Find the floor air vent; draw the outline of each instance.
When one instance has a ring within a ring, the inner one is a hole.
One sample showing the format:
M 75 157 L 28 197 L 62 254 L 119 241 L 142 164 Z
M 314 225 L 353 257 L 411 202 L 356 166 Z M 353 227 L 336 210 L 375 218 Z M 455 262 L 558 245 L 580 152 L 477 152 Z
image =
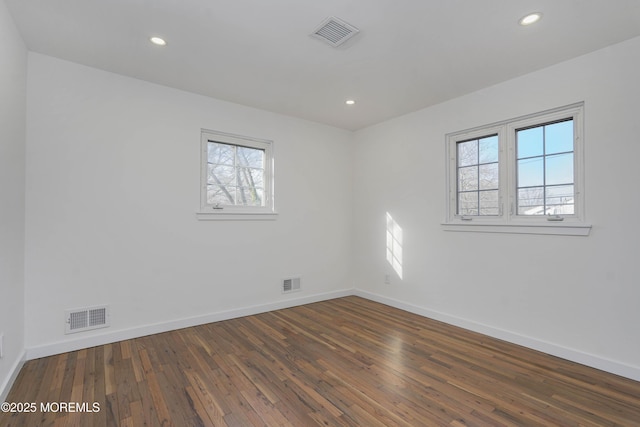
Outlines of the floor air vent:
M 65 313 L 66 317 L 65 326 L 65 334 L 69 334 L 79 332 L 101 328 L 108 327 L 109 325 L 109 315 L 108 306 L 98 306 L 80 309 L 68 310 Z
M 320 25 L 311 35 L 313 37 L 323 41 L 334 47 L 340 46 L 359 32 L 359 29 L 352 25 L 344 21 L 334 17 L 329 17 L 323 21 Z
M 290 278 L 288 279 L 284 279 L 282 285 L 282 292 L 285 293 L 291 292 L 298 291 L 302 288 L 300 284 L 301 280 L 300 278 Z

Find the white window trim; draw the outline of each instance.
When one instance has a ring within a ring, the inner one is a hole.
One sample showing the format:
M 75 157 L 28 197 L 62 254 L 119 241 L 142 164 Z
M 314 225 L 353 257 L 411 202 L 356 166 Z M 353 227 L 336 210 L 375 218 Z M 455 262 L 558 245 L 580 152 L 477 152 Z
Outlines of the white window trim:
M 444 231 L 465 231 L 499 233 L 538 234 L 547 234 L 581 236 L 588 236 L 592 226 L 585 222 L 584 159 L 584 102 L 563 107 L 489 125 L 446 135 L 446 216 L 442 226 Z M 515 134 L 517 129 L 555 121 L 571 117 L 574 121 L 574 203 L 575 215 L 551 216 L 525 216 L 516 214 L 516 185 Z M 498 133 L 499 145 L 499 179 L 500 185 L 499 192 L 500 214 L 495 216 L 464 216 L 456 214 L 457 198 L 457 158 L 456 143 L 462 141 L 486 136 Z
M 200 161 L 201 165 L 200 174 L 200 206 L 196 214 L 197 220 L 273 220 L 277 218 L 274 200 L 274 141 L 249 137 L 205 129 L 201 129 Z M 254 148 L 265 151 L 265 175 L 264 179 L 265 199 L 265 206 L 260 207 L 252 206 L 229 206 L 217 207 L 207 204 L 207 172 L 208 144 L 211 141 Z

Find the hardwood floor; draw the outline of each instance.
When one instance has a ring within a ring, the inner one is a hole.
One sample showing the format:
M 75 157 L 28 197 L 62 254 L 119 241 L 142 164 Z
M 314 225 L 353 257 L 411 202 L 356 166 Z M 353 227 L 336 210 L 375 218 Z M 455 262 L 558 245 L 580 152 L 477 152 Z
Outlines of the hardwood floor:
M 640 383 L 477 334 L 356 297 L 348 297 L 145 337 L 26 362 L 6 401 L 37 404 L 34 413 L 0 413 L 0 426 L 281 426 L 521 426 L 525 425 L 592 426 L 640 426 Z M 85 412 L 59 411 L 59 402 L 77 402 Z M 86 412 L 96 402 L 99 412 Z

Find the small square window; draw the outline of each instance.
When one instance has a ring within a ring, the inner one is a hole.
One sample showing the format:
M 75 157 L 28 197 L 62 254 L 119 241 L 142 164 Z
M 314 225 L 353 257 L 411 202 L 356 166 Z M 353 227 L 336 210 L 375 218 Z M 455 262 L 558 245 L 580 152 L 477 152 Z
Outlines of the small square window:
M 199 214 L 210 216 L 199 219 L 227 219 L 231 216 L 239 217 L 245 215 L 274 214 L 273 191 L 273 141 L 262 140 L 207 130 L 203 130 L 201 141 L 201 205 Z

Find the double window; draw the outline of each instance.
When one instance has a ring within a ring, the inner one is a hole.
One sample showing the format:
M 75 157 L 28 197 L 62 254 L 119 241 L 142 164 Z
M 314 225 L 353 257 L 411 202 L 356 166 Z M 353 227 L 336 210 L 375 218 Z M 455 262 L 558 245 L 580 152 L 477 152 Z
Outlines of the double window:
M 216 216 L 274 214 L 273 198 L 273 142 L 212 131 L 203 130 L 201 136 L 201 199 L 200 214 Z
M 576 104 L 571 106 L 470 130 L 447 135 L 447 217 L 445 224 L 452 230 L 584 235 L 588 233 L 590 227 L 584 223 L 583 131 L 583 104 Z

